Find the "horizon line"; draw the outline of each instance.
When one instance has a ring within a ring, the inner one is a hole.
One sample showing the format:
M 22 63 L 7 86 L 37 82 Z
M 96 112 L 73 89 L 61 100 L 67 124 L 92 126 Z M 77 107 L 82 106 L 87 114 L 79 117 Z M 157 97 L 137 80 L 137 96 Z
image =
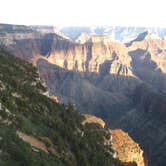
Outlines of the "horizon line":
M 5 22 L 1 23 L 0 21 L 1 26 L 2 24 L 6 25 L 10 25 L 23 26 L 41 26 L 56 27 L 71 27 L 75 28 L 79 27 L 77 28 L 82 27 L 129 27 L 144 28 L 162 28 L 162 29 L 166 28 L 166 26 L 154 26 L 138 25 L 114 25 L 108 24 L 98 25 L 100 24 L 96 25 L 64 25 L 48 24 L 29 24 L 13 23 L 7 23 Z

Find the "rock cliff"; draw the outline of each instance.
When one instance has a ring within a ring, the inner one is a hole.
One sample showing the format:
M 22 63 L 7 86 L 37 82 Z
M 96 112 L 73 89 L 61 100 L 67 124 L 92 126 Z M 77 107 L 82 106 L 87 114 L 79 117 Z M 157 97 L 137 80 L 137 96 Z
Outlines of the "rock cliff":
M 129 135 L 123 131 L 119 129 L 116 129 L 111 131 L 113 139 L 113 141 L 112 145 L 114 148 L 115 149 L 117 158 L 118 158 L 122 161 L 126 163 L 126 165 L 128 165 L 127 163 L 136 163 L 137 166 L 145 166 L 144 155 L 143 156 L 143 151 L 137 143 L 133 141 Z

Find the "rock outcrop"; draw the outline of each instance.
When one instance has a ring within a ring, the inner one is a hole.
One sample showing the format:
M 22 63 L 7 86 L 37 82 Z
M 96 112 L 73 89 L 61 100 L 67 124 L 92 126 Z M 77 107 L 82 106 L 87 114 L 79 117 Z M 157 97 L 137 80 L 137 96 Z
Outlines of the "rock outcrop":
M 138 165 L 136 166 L 145 166 L 144 155 L 143 156 L 143 151 L 137 143 L 133 141 L 129 135 L 120 129 L 116 129 L 111 131 L 113 140 L 112 141 L 112 145 L 114 148 L 115 149 L 117 158 L 118 158 L 122 161 L 126 163 L 135 163 Z M 127 165 L 129 164 L 125 164 Z
M 56 96 L 50 96 L 50 100 L 51 98 L 54 102 L 59 103 L 58 97 Z
M 94 123 L 99 124 L 103 129 L 105 127 L 105 123 L 102 119 L 92 115 L 84 114 L 82 115 L 86 118 L 85 119 L 82 124 L 85 125 L 83 124 L 90 123 Z

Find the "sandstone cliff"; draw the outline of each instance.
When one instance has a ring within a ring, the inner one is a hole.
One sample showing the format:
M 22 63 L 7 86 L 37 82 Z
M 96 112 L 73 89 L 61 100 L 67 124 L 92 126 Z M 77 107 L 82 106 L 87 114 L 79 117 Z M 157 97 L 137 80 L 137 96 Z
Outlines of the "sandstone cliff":
M 145 166 L 144 156 L 143 155 L 143 151 L 137 143 L 133 141 L 129 135 L 123 131 L 119 129 L 111 130 L 113 139 L 112 145 L 117 153 L 116 154 L 117 158 L 118 158 L 122 161 L 126 163 L 135 163 L 134 162 L 138 165 L 136 166 Z M 129 164 L 125 164 L 127 165 Z

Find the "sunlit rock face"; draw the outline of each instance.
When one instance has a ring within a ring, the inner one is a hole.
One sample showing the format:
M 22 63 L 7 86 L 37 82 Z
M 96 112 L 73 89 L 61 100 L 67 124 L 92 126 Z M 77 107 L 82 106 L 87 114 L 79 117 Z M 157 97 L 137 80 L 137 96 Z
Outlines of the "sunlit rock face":
M 105 71 L 111 74 L 116 74 L 116 73 L 124 75 L 133 75 L 131 69 L 130 65 L 131 59 L 127 52 L 125 45 L 122 44 L 117 42 L 111 41 L 108 37 L 104 36 L 93 36 L 83 45 L 63 42 L 64 46 L 62 49 L 61 47 L 56 49 L 53 47 L 47 59 L 50 62 L 64 68 L 68 70 L 74 70 L 82 72 L 94 72 L 99 73 L 100 69 L 100 67 L 107 65 L 109 67 L 106 67 L 108 71 Z
M 144 156 L 143 155 L 143 151 L 137 143 L 133 141 L 131 137 L 126 133 L 123 131 L 119 129 L 117 129 L 110 131 L 112 132 L 113 142 L 112 140 L 112 145 L 117 153 L 116 154 L 117 158 L 118 158 L 122 161 L 126 163 L 136 163 L 137 165 L 138 166 L 145 166 Z M 133 165 L 131 164 L 126 164 L 126 166 L 129 165 Z
M 105 127 L 105 123 L 102 119 L 92 115 L 84 114 L 83 115 L 85 118 L 84 122 L 83 120 L 83 125 L 87 123 L 94 123 L 99 124 L 103 129 Z
M 51 98 L 54 102 L 59 103 L 58 97 L 56 96 L 50 96 L 50 100 Z

